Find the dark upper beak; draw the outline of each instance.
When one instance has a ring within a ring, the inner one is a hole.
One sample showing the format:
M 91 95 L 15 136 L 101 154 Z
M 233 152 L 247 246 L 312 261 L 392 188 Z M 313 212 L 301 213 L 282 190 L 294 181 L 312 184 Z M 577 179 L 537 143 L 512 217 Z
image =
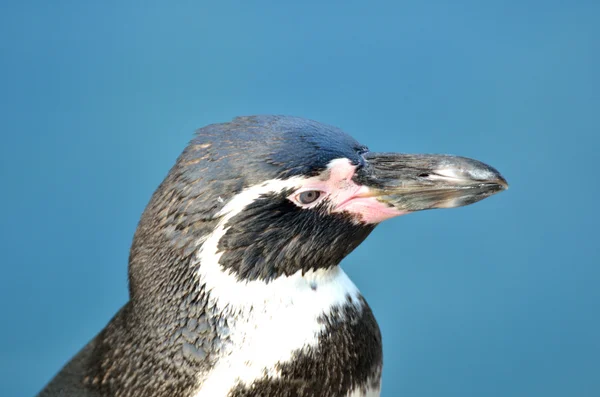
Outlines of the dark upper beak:
M 463 157 L 445 155 L 381 153 L 368 153 L 364 155 L 366 161 L 364 166 L 360 168 L 355 176 L 355 182 L 369 187 L 369 195 L 377 196 L 378 200 L 385 202 L 401 211 L 414 211 L 437 208 L 450 208 L 472 204 L 508 188 L 508 184 L 497 170 L 479 161 Z

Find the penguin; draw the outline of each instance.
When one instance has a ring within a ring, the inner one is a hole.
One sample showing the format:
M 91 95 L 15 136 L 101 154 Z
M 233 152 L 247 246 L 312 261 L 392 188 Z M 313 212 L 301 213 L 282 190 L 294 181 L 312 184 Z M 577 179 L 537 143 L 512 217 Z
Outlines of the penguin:
M 381 334 L 371 308 L 339 264 L 384 220 L 427 209 L 458 207 L 475 203 L 509 187 L 499 171 L 477 160 L 457 156 L 373 152 L 336 127 L 297 117 L 262 115 L 243 117 L 199 129 L 149 201 L 136 230 L 129 257 L 129 300 L 102 330 L 40 391 L 39 397 L 255 397 L 327 396 L 332 397 L 379 397 L 383 362 Z

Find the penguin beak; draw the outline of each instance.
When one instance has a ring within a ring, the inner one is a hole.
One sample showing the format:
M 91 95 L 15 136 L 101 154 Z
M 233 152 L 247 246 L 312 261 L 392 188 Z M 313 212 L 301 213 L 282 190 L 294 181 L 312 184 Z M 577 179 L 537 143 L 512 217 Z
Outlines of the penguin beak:
M 369 188 L 363 195 L 373 197 L 402 213 L 438 208 L 452 208 L 472 204 L 508 188 L 508 183 L 497 170 L 479 161 L 463 157 L 444 155 L 424 154 L 368 153 L 364 155 L 366 161 L 364 166 L 357 170 L 354 181 Z

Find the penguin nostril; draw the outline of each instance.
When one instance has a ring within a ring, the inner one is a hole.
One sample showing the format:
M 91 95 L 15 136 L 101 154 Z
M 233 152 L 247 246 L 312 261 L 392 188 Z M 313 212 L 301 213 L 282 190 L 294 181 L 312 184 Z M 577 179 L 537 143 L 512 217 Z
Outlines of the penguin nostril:
M 422 173 L 417 176 L 423 178 L 427 178 L 431 175 L 428 173 Z

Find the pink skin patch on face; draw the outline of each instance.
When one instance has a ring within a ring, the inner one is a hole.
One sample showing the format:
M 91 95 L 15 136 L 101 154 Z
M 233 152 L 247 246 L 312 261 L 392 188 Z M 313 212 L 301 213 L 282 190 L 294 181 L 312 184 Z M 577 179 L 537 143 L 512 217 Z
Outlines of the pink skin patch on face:
M 320 175 L 305 180 L 300 188 L 289 197 L 291 201 L 304 208 L 310 208 L 317 205 L 323 198 L 328 198 L 333 207 L 332 212 L 346 212 L 351 214 L 359 221 L 372 224 L 381 222 L 390 218 L 406 214 L 409 211 L 401 211 L 377 200 L 376 196 L 372 196 L 369 188 L 355 183 L 352 179 L 358 166 L 351 164 L 350 159 L 340 158 L 330 162 L 327 170 Z M 298 196 L 303 192 L 312 190 L 323 192 L 320 199 L 308 205 L 303 204 L 298 201 Z

